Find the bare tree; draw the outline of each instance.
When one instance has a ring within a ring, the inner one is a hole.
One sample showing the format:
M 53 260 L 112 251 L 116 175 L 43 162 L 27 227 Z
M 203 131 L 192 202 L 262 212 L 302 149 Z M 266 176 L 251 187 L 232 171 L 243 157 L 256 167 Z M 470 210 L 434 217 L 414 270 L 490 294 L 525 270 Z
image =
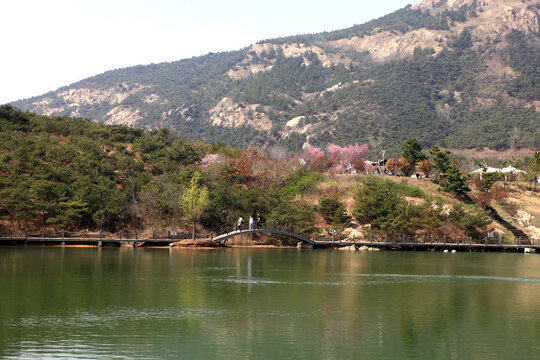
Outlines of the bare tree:
M 384 162 L 384 158 L 386 150 L 383 149 L 382 146 L 383 143 L 385 138 L 384 135 L 380 134 L 376 137 L 372 134 L 369 134 L 367 138 L 369 144 L 372 150 L 375 154 L 377 162 L 377 168 L 379 171 L 379 173 L 384 175 L 384 171 L 382 169 L 383 165 L 380 164 Z
M 522 137 L 521 135 L 521 131 L 516 127 L 514 127 L 510 132 L 508 137 L 511 150 L 512 150 L 512 162 L 515 162 L 516 160 L 517 147 L 521 142 Z

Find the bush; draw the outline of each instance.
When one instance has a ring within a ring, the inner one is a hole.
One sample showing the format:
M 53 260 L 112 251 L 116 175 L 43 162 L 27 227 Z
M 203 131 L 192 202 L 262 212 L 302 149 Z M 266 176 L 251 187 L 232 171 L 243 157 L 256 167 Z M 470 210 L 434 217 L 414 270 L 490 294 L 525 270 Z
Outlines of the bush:
M 477 206 L 472 205 L 466 206 L 462 204 L 458 204 L 450 211 L 449 215 L 449 219 L 460 228 L 465 230 L 466 234 L 471 235 L 475 232 L 477 228 L 481 228 L 484 227 L 492 222 L 492 220 L 487 211 L 481 209 Z
M 315 189 L 318 184 L 324 180 L 324 176 L 322 174 L 315 172 L 306 172 L 302 170 L 299 170 L 290 177 L 288 181 L 288 185 L 285 186 L 283 190 L 284 194 L 291 196 L 301 195 L 305 193 Z
M 409 186 L 397 184 L 387 180 L 381 180 L 373 178 L 369 178 L 357 189 L 356 196 L 356 203 L 353 215 L 356 219 L 362 223 L 371 225 L 369 232 L 378 233 L 386 233 L 395 235 L 404 234 L 410 234 L 419 229 L 431 229 L 440 226 L 439 221 L 433 209 L 426 205 L 414 205 L 407 202 L 404 197 L 404 193 L 414 193 L 417 195 L 423 194 L 412 190 Z
M 323 217 L 327 223 L 329 223 L 339 228 L 343 228 L 349 225 L 352 217 L 348 215 L 344 205 L 339 201 L 336 195 L 333 196 L 321 198 L 317 210 Z

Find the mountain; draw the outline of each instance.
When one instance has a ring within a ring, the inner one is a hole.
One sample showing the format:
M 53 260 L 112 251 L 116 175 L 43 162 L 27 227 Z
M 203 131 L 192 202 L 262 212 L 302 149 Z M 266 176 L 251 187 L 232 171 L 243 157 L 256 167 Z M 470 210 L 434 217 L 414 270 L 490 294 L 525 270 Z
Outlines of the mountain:
M 16 107 L 41 114 L 86 117 L 100 123 L 121 124 L 150 129 L 166 127 L 189 138 L 226 142 L 234 146 L 283 144 L 291 148 L 299 148 L 307 141 L 313 144 L 364 142 L 371 137 L 384 137 L 383 146 L 396 155 L 403 140 L 414 136 L 426 146 L 435 144 L 450 148 L 508 148 L 508 133 L 516 127 L 520 132 L 520 147 L 540 148 L 540 46 L 540 3 L 528 0 L 425 0 L 414 6 L 409 6 L 370 22 L 337 31 L 266 40 L 237 51 L 211 54 L 173 62 L 131 67 L 106 72 L 41 96 L 15 102 Z

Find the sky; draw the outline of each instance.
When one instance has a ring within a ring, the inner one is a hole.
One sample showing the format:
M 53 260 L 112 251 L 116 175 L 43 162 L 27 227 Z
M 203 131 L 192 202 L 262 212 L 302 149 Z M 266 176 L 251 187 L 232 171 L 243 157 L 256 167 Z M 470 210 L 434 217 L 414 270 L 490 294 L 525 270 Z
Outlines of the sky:
M 0 104 L 40 95 L 105 71 L 137 65 L 173 61 L 209 53 L 242 49 L 261 40 L 293 35 L 338 30 L 369 21 L 419 1 L 401 0 L 274 0 L 270 1 L 246 0 L 12 0 L 1 0 L 0 11 L 3 15 L 0 24 L 0 41 L 2 48 L 0 55 Z

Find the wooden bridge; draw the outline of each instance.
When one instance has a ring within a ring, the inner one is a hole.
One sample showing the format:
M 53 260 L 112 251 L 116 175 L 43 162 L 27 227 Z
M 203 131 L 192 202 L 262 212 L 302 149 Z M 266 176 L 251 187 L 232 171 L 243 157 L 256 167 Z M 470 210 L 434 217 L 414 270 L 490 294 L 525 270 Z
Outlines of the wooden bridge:
M 328 242 L 319 242 L 311 239 L 305 235 L 298 234 L 291 232 L 277 230 L 265 229 L 255 229 L 251 230 L 239 230 L 231 232 L 227 232 L 217 236 L 212 239 L 220 244 L 226 242 L 227 239 L 243 235 L 252 234 L 267 234 L 288 237 L 310 245 L 316 245 L 330 243 Z
M 516 244 L 504 244 L 500 238 L 485 238 L 481 239 L 422 236 L 371 237 L 357 241 L 340 241 L 332 238 L 310 237 L 307 232 L 296 233 L 287 226 L 282 230 L 276 228 L 272 229 L 259 229 L 224 232 L 215 236 L 211 234 L 197 240 L 210 241 L 219 246 L 227 245 L 227 240 L 240 236 L 254 234 L 263 234 L 284 237 L 298 241 L 299 247 L 318 248 L 334 248 L 349 247 L 354 250 L 364 246 L 371 248 L 394 250 L 438 250 L 475 251 L 500 251 L 519 252 L 532 251 L 540 253 L 540 240 L 531 241 L 522 241 L 518 239 Z M 12 231 L 5 233 L 0 233 L 0 245 L 44 245 L 63 246 L 76 245 L 105 246 L 119 246 L 123 245 L 140 246 L 169 246 L 174 243 L 191 240 L 191 234 L 171 235 L 167 233 L 163 234 L 154 233 L 151 238 L 141 238 L 137 232 L 128 234 L 121 232 L 113 235 L 109 234 L 84 232 L 75 234 L 63 232 L 47 233 L 43 230 L 38 233 L 32 233 L 26 230 L 24 234 L 16 234 Z
M 536 243 L 532 243 L 527 239 L 523 241 L 518 238 L 517 244 L 503 244 L 502 239 L 492 238 L 477 239 L 467 238 L 427 237 L 410 236 L 410 237 L 405 236 L 370 238 L 357 241 L 337 241 L 330 238 L 310 238 L 303 233 L 303 234 L 278 230 L 264 229 L 254 229 L 229 232 L 215 237 L 212 239 L 221 244 L 225 244 L 228 239 L 238 236 L 249 234 L 266 234 L 287 237 L 297 240 L 314 248 L 330 248 L 353 247 L 357 249 L 363 246 L 380 249 L 393 250 L 445 250 L 468 251 L 500 251 L 519 252 L 530 251 L 540 253 L 540 240 Z

